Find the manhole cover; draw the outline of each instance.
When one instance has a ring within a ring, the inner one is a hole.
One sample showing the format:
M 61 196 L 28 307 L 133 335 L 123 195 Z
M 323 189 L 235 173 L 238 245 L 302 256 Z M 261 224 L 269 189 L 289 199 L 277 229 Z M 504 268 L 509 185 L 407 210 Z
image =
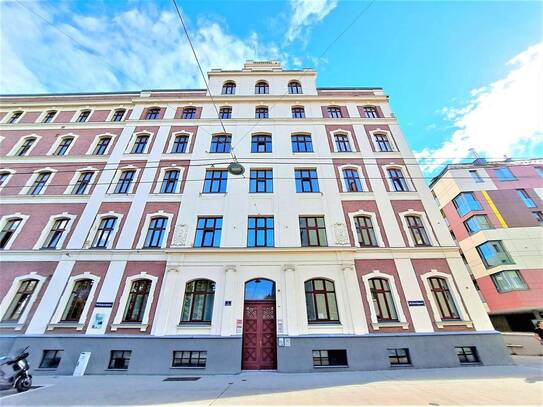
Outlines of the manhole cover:
M 169 377 L 167 378 L 166 378 L 162 381 L 196 381 L 200 379 L 200 377 Z

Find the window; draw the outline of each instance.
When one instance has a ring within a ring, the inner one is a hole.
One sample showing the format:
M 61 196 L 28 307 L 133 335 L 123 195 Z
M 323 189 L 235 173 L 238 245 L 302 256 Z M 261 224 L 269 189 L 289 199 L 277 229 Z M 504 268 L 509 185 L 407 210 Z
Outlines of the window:
M 369 281 L 370 291 L 372 296 L 374 309 L 376 313 L 377 319 L 380 322 L 398 321 L 398 318 L 393 299 L 388 279 L 382 278 L 371 278 Z
M 42 357 L 39 366 L 40 369 L 54 369 L 58 368 L 61 360 L 63 350 L 43 350 Z
M 363 190 L 361 181 L 357 169 L 344 169 L 343 174 L 345 186 L 345 192 L 362 192 Z
M 122 171 L 118 181 L 114 192 L 117 193 L 129 193 L 132 182 L 134 179 L 136 171 L 134 170 L 124 170 L 126 171 Z
M 389 361 L 391 366 L 406 365 L 411 365 L 411 362 L 408 348 L 388 348 Z
M 91 111 L 90 110 L 86 110 L 81 112 L 76 121 L 79 122 L 86 122 L 88 119 L 90 115 Z
M 182 118 L 183 119 L 195 119 L 196 117 L 196 108 L 192 107 L 187 107 L 183 109 Z
M 320 217 L 300 216 L 299 219 L 301 242 L 302 247 L 321 246 L 327 246 L 326 228 L 325 227 L 324 217 Z
M 372 221 L 370 216 L 355 216 L 354 219 L 358 240 L 359 245 L 362 247 L 377 247 L 378 245 Z
M 203 280 L 195 280 L 187 283 L 185 287 L 185 292 L 181 319 L 181 323 L 200 323 L 211 324 L 214 301 L 215 285 L 214 281 L 202 279 Z
M 115 122 L 121 122 L 126 112 L 126 110 L 124 109 L 119 109 L 115 110 L 111 120 Z
M 38 280 L 34 279 L 28 279 L 20 281 L 19 287 L 15 295 L 5 313 L 2 319 L 2 322 L 9 322 L 13 323 L 17 322 L 25 310 L 38 284 Z
M 131 151 L 132 154 L 140 154 L 145 153 L 145 151 L 147 144 L 149 140 L 149 135 L 141 135 L 137 136 Z
M 475 215 L 464 221 L 465 227 L 470 234 L 478 232 L 482 230 L 493 229 L 486 215 Z
M 210 152 L 211 153 L 229 153 L 231 150 L 231 136 L 229 135 L 217 135 L 212 137 Z
M 248 217 L 248 234 L 247 247 L 274 247 L 274 217 Z
M 222 217 L 199 217 L 197 223 L 197 228 L 195 238 L 194 247 L 220 247 L 220 243 L 222 228 Z
M 304 107 L 292 107 L 291 112 L 292 110 L 292 118 L 305 118 L 305 112 Z
M 160 248 L 162 245 L 168 221 L 168 218 L 164 217 L 155 217 L 150 220 L 149 226 L 144 244 L 144 248 Z
M 336 107 L 332 106 L 327 108 L 328 114 L 330 118 L 342 118 L 342 114 L 341 109 L 340 107 Z
M 537 175 L 540 175 L 538 176 L 543 177 L 543 167 L 534 167 L 534 169 Z
M 18 150 L 15 155 L 18 156 L 26 156 L 29 151 L 37 139 L 34 137 L 27 137 L 24 141 L 20 148 Z
M 484 182 L 482 178 L 479 174 L 477 170 L 469 170 L 469 174 L 475 182 L 479 183 Z
M 273 171 L 270 169 L 260 169 L 256 170 L 250 170 L 250 193 L 269 193 L 273 192 Z
M 431 244 L 428 236 L 423 224 L 421 216 L 407 216 L 405 217 L 407 225 L 413 239 L 415 246 L 430 246 Z
M 45 172 L 42 172 L 38 174 L 28 192 L 28 195 L 39 195 L 43 190 L 52 173 L 49 171 Z
M 235 94 L 236 86 L 235 82 L 231 81 L 228 81 L 223 84 L 222 90 L 222 94 L 224 95 Z
M 272 137 L 268 135 L 253 135 L 251 145 L 251 153 L 265 153 L 272 152 Z
M 312 139 L 310 135 L 293 135 L 294 136 L 291 136 L 292 152 L 313 152 L 313 150 Z
M 501 293 L 505 292 L 526 290 L 529 288 L 518 270 L 506 270 L 491 275 L 492 280 L 496 288 L 497 292 Z
M 93 285 L 93 280 L 89 279 L 82 279 L 76 281 L 74 285 L 68 301 L 66 308 L 62 317 L 60 321 L 73 322 L 78 322 L 82 314 Z
M 10 175 L 10 172 L 0 172 L 0 187 L 4 186 L 4 185 L 6 181 Z
M 115 369 L 124 370 L 128 369 L 128 367 L 131 355 L 131 350 L 112 350 L 110 355 L 110 359 L 108 369 Z
M 42 121 L 44 123 L 48 123 L 52 122 L 52 121 L 55 116 L 57 112 L 55 111 L 51 111 L 47 112 Z
M 61 140 L 61 141 L 56 149 L 54 153 L 54 155 L 59 156 L 64 156 L 67 152 L 74 139 L 73 137 L 66 137 Z
M 380 152 L 392 152 L 393 150 L 392 146 L 389 140 L 387 135 L 383 134 L 375 134 L 375 141 Z
M 269 92 L 269 87 L 267 83 L 263 81 L 260 81 L 256 83 L 255 88 L 255 94 L 268 94 Z
M 140 279 L 132 282 L 123 319 L 123 322 L 134 323 L 142 323 L 151 286 L 151 281 L 147 279 Z
M 188 144 L 189 137 L 184 135 L 178 135 L 180 136 L 175 136 L 174 142 L 172 148 L 171 153 L 186 153 Z
M 46 238 L 42 247 L 44 249 L 56 249 L 58 244 L 60 241 L 63 235 L 66 231 L 66 229 L 70 220 L 69 218 L 59 218 L 54 221 L 53 225 Z
M 363 107 L 364 115 L 367 118 L 378 118 L 379 116 L 379 114 L 378 109 L 374 106 L 365 106 Z
M 517 179 L 508 167 L 501 167 L 503 168 L 498 168 L 494 170 L 496 175 L 497 176 L 499 181 L 512 181 Z
M 104 155 L 106 152 L 110 142 L 111 142 L 111 137 L 101 137 L 98 142 L 93 153 L 93 154 L 98 155 Z
M 457 309 L 448 286 L 448 284 L 445 278 L 437 277 L 432 277 L 428 279 L 432 293 L 439 310 L 440 316 L 442 320 L 456 320 L 460 319 Z
M 346 350 L 312 350 L 313 362 L 313 367 L 339 366 L 348 366 L 347 359 L 347 354 Z
M 227 176 L 228 172 L 225 170 L 207 170 L 206 172 L 204 184 L 203 193 L 225 193 L 227 185 Z
M 323 279 L 313 279 L 305 282 L 306 305 L 308 318 L 308 323 L 332 322 L 339 323 L 339 316 L 337 307 L 334 283 L 332 281 Z
M 17 230 L 22 220 L 21 218 L 13 218 L 8 220 L 0 232 L 0 249 L 4 249 Z
M 525 189 L 519 189 L 518 188 L 517 193 L 527 208 L 535 208 L 536 206 L 535 202 L 534 201 L 528 194 Z
M 22 115 L 24 113 L 20 111 L 18 112 L 14 112 L 10 118 L 9 119 L 7 123 L 9 124 L 13 124 L 17 122 Z
M 166 170 L 165 173 L 160 192 L 163 193 L 176 193 L 177 191 L 177 187 L 179 179 L 180 171 L 178 170 Z
M 230 107 L 221 107 L 219 111 L 219 118 L 222 119 L 231 119 L 232 113 L 232 108 Z
M 348 136 L 343 134 L 339 134 L 334 136 L 335 140 L 336 150 L 338 152 L 350 152 L 352 151 L 349 140 Z
M 532 214 L 536 220 L 537 221 L 540 223 L 543 223 L 543 212 L 541 211 L 533 211 Z M 0 184 L 1 186 L 1 181 Z
M 269 117 L 268 112 L 268 108 L 266 107 L 257 107 L 255 110 L 255 118 L 260 119 L 264 119 Z
M 172 367 L 199 367 L 201 368 L 206 366 L 207 358 L 207 351 L 174 351 L 173 356 Z
M 116 224 L 117 218 L 113 217 L 106 217 L 101 220 L 94 239 L 92 244 L 92 248 L 107 248 L 108 243 L 110 238 L 113 233 Z
M 467 347 L 455 347 L 455 350 L 458 357 L 460 363 L 463 364 L 476 363 L 480 363 L 480 360 L 477 352 L 476 347 L 472 347 L 471 346 Z
M 486 268 L 490 268 L 504 264 L 514 264 L 514 263 L 505 249 L 501 241 L 489 241 L 477 246 L 478 252 Z
M 288 93 L 291 94 L 302 94 L 302 88 L 301 84 L 297 81 L 290 81 L 288 84 Z
M 319 188 L 317 175 L 317 171 L 314 169 L 296 169 L 295 172 L 296 188 L 296 192 L 319 192 Z
M 456 209 L 459 216 L 461 217 L 465 215 L 471 211 L 482 210 L 482 207 L 478 200 L 474 196 L 473 192 L 465 192 L 459 194 L 453 199 L 453 203 Z
M 393 191 L 400 192 L 405 192 L 409 191 L 409 188 L 401 170 L 399 169 L 392 168 L 387 170 L 392 187 Z
M 160 113 L 161 108 L 155 107 L 157 108 L 149 108 L 147 111 L 145 119 L 150 120 L 154 120 L 159 119 Z

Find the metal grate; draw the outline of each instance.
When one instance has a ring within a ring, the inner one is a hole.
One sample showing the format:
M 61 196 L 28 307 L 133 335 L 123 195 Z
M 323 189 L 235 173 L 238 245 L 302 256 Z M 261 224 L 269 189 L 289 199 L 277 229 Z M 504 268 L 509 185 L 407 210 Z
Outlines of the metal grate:
M 169 377 L 167 378 L 166 378 L 162 381 L 196 381 L 200 379 L 200 377 Z

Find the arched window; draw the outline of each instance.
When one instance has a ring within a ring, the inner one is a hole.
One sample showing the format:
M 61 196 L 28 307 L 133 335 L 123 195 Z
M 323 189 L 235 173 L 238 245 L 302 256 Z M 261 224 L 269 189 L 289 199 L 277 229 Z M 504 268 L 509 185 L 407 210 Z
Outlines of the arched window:
M 137 136 L 132 147 L 131 152 L 133 154 L 141 154 L 145 153 L 146 148 L 150 137 L 146 134 L 142 134 Z
M 332 118 L 342 118 L 342 115 L 341 108 L 337 106 L 329 106 L 327 109 L 329 117 Z
M 260 107 L 256 107 L 255 112 L 255 118 L 260 119 L 269 118 L 269 114 L 268 107 L 262 106 Z
M 177 135 L 174 140 L 171 153 L 184 153 L 187 151 L 189 136 L 185 135 Z
M 222 119 L 230 119 L 232 115 L 232 108 L 228 106 L 223 106 L 225 107 L 221 107 L 219 111 L 219 118 Z
M 386 171 L 388 172 L 390 182 L 392 186 L 393 191 L 400 192 L 406 192 L 410 190 L 401 169 L 395 168 L 390 168 Z
M 98 143 L 97 143 L 95 148 L 93 154 L 98 155 L 103 155 L 105 154 L 110 143 L 112 139 L 112 137 L 108 136 L 104 136 L 99 138 Z
M 351 168 L 344 168 L 343 172 L 345 187 L 345 192 L 362 192 L 363 190 L 362 183 L 357 169 Z
M 122 120 L 126 112 L 126 110 L 124 109 L 116 109 L 114 112 L 114 113 L 111 120 L 115 122 L 123 121 Z
M 116 217 L 105 217 L 101 219 L 101 220 L 99 225 L 94 239 L 92 245 L 93 248 L 107 248 L 109 242 L 112 235 L 114 231 L 117 219 Z
M 2 322 L 17 322 L 25 310 L 38 284 L 38 280 L 34 279 L 26 279 L 28 280 L 23 280 L 19 283 L 19 287 L 8 308 L 6 312 L 2 318 Z
M 48 123 L 52 122 L 53 119 L 57 113 L 57 111 L 53 110 L 52 111 L 48 111 L 45 115 L 42 121 L 44 123 Z
M 56 249 L 63 235 L 66 231 L 67 226 L 70 220 L 69 218 L 57 218 L 54 222 L 52 227 L 47 236 L 42 247 L 44 249 Z
M 269 86 L 267 82 L 263 81 L 258 81 L 255 86 L 255 94 L 268 94 L 269 92 Z
M 67 152 L 70 146 L 74 140 L 74 137 L 64 137 L 60 142 L 54 153 L 54 155 L 59 156 L 64 156 Z
M 392 145 L 391 144 L 386 134 L 375 134 L 375 141 L 378 148 L 380 152 L 389 152 L 393 151 Z
M 392 294 L 388 280 L 384 278 L 371 278 L 369 281 L 370 289 L 373 301 L 373 305 L 375 310 L 378 321 L 398 321 L 398 318 L 394 303 Z
M 305 111 L 303 106 L 293 106 L 291 109 L 292 114 L 292 118 L 305 118 Z
M 445 278 L 437 277 L 432 277 L 428 279 L 432 293 L 439 310 L 440 316 L 442 320 L 456 320 L 460 319 L 457 309 Z
M 272 137 L 269 135 L 253 135 L 251 143 L 251 153 L 263 153 L 272 152 Z
M 37 138 L 35 137 L 26 137 L 20 147 L 15 154 L 17 156 L 26 156 L 33 145 L 36 142 Z
M 148 108 L 145 119 L 150 120 L 155 120 L 159 118 L 161 109 L 158 107 L 151 107 L 153 108 Z
M 44 189 L 45 186 L 53 173 L 50 171 L 43 171 L 38 173 L 31 186 L 28 191 L 28 195 L 37 195 L 41 194 Z
M 0 249 L 4 249 L 12 238 L 16 232 L 22 221 L 22 218 L 12 218 L 7 220 L 7 221 L 0 232 Z
M 93 285 L 93 280 L 89 279 L 81 279 L 76 281 L 74 285 L 61 320 L 62 321 L 68 321 L 75 322 L 79 320 L 83 311 Z
M 222 89 L 222 94 L 227 95 L 231 94 L 235 94 L 236 86 L 235 82 L 231 81 L 228 81 L 224 83 Z
M 124 315 L 123 322 L 138 323 L 142 322 L 151 286 L 151 280 L 145 279 L 141 279 L 132 282 Z
M 91 181 L 94 174 L 94 172 L 92 171 L 85 171 L 81 172 L 72 191 L 72 194 L 81 195 L 86 194 L 88 186 L 89 186 Z
M 369 216 L 355 216 L 354 219 L 358 240 L 359 245 L 362 247 L 376 247 L 378 246 L 376 237 L 371 217 Z
M 182 118 L 183 119 L 195 119 L 196 117 L 196 108 L 194 107 L 185 107 L 184 109 L 183 107 Z
M 84 110 L 82 111 L 81 111 L 79 116 L 78 117 L 76 121 L 79 122 L 86 122 L 88 119 L 90 115 L 91 111 L 89 110 Z
M 214 303 L 215 284 L 213 281 L 203 279 L 201 280 L 195 280 L 187 283 L 185 287 L 185 293 L 182 312 L 181 323 L 211 323 Z
M 374 106 L 365 106 L 363 107 L 364 115 L 367 118 L 377 118 L 379 117 L 379 113 L 378 109 Z
M 405 217 L 407 224 L 408 228 L 413 240 L 414 246 L 428 246 L 431 244 L 427 233 L 424 227 L 423 221 L 420 216 L 407 216 Z
M 9 124 L 13 124 L 17 122 L 19 120 L 23 113 L 23 111 L 15 111 L 17 112 L 13 112 L 12 116 L 9 119 L 7 123 Z
M 302 92 L 302 87 L 299 81 L 290 81 L 288 84 L 288 93 L 291 94 L 301 94 Z
M 305 287 L 307 314 L 309 323 L 322 323 L 339 322 L 339 317 L 336 300 L 335 287 L 332 281 L 324 279 L 313 279 L 305 282 Z
M 155 217 L 150 220 L 148 231 L 144 244 L 143 248 L 161 248 L 164 238 L 168 221 L 168 217 Z
M 256 278 L 245 283 L 244 300 L 247 301 L 258 301 L 275 300 L 275 285 L 274 281 L 268 279 L 260 278 Z
M 160 192 L 163 193 L 176 193 L 180 175 L 180 171 L 175 169 L 165 171 L 163 180 Z
M 350 143 L 349 138 L 347 134 L 337 134 L 335 135 L 334 135 L 336 150 L 336 152 L 351 152 L 352 150 Z

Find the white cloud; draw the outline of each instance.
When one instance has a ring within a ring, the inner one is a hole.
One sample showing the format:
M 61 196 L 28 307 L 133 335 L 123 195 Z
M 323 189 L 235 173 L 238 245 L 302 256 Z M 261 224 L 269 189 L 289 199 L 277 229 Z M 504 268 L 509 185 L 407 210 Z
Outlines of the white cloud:
M 291 0 L 291 18 L 286 35 L 287 42 L 291 42 L 298 38 L 308 35 L 308 31 L 311 26 L 316 24 L 323 20 L 337 5 L 337 0 Z
M 506 77 L 490 84 L 470 91 L 471 100 L 463 106 L 456 108 L 445 108 L 441 111 L 452 123 L 455 129 L 451 137 L 436 148 L 426 148 L 416 154 L 420 158 L 424 158 L 422 168 L 430 174 L 437 172 L 440 165 L 450 162 L 457 162 L 467 157 L 471 148 L 475 149 L 479 155 L 495 159 L 502 158 L 505 154 L 509 157 L 527 157 L 541 154 L 543 146 L 543 42 L 530 47 L 510 60 L 508 64 L 511 68 Z
M 83 91 L 110 91 L 131 89 L 170 88 L 191 88 L 204 86 L 191 50 L 182 30 L 177 16 L 170 9 L 158 10 L 151 4 L 106 15 L 82 15 L 67 9 L 47 8 L 47 3 L 24 2 L 24 7 L 15 2 L 0 2 L 0 57 L 2 64 L 0 82 L 0 93 L 74 92 Z M 255 33 L 246 38 L 240 38 L 227 32 L 219 23 L 203 19 L 196 22 L 188 21 L 190 33 L 204 72 L 212 68 L 239 69 L 247 59 L 263 58 L 288 60 L 288 55 L 282 54 L 274 44 L 260 44 Z M 53 22 L 55 27 L 47 23 L 35 13 Z

